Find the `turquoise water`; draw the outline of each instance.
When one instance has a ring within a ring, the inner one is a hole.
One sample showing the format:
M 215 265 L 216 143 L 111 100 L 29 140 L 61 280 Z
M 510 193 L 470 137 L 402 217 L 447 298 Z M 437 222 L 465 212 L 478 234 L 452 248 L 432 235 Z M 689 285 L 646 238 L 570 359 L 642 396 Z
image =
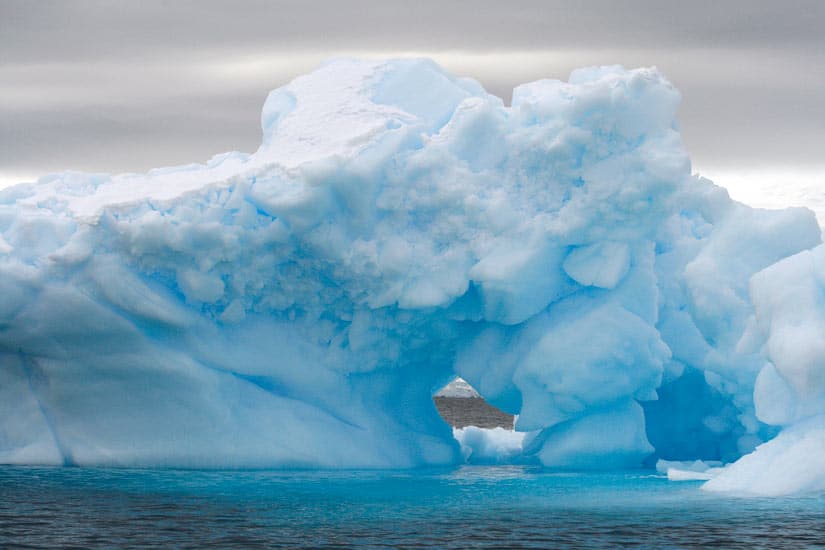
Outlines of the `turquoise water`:
M 470 467 L 433 471 L 355 471 L 335 472 L 199 471 L 0 467 L 0 548 L 15 546 L 145 547 L 154 546 L 193 548 L 209 545 L 244 547 L 442 547 L 601 547 L 638 546 L 656 548 L 700 546 L 758 548 L 825 546 L 825 497 L 785 499 L 744 499 L 705 494 L 695 482 L 674 483 L 647 471 L 600 474 L 558 474 L 525 467 Z

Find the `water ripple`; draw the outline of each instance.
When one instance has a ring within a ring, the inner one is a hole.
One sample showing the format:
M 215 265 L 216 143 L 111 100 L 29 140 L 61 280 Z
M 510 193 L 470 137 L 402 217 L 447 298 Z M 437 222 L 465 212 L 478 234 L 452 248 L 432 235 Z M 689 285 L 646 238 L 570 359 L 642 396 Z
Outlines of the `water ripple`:
M 825 547 L 825 498 L 787 499 L 733 499 L 702 493 L 696 483 L 677 484 L 638 472 L 614 474 L 553 474 L 521 467 L 480 467 L 441 471 L 387 472 L 232 472 L 122 470 L 0 467 L 0 548 L 82 547 L 87 548 L 177 547 L 308 548 L 394 547 L 417 548 L 554 548 L 571 547 L 608 548 L 625 547 L 658 548 L 708 547 L 731 548 Z

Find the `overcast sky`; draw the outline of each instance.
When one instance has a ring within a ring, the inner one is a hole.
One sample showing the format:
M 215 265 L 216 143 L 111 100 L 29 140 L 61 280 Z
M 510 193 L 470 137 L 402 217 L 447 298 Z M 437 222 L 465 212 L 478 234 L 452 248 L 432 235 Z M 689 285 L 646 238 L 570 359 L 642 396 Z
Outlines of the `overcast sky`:
M 454 73 L 475 78 L 508 102 L 513 85 L 545 77 L 565 79 L 576 66 L 619 63 L 629 67 L 656 65 L 684 93 L 680 121 L 695 171 L 729 181 L 780 178 L 782 185 L 803 181 L 808 191 L 803 200 L 820 200 L 809 193 L 825 195 L 825 0 L 660 1 L 378 1 L 370 2 L 252 1 L 54 1 L 0 0 L 0 183 L 63 169 L 121 172 L 203 160 L 227 150 L 254 151 L 260 140 L 259 112 L 268 91 L 313 68 L 324 59 L 341 55 L 376 56 L 423 55 L 432 57 Z

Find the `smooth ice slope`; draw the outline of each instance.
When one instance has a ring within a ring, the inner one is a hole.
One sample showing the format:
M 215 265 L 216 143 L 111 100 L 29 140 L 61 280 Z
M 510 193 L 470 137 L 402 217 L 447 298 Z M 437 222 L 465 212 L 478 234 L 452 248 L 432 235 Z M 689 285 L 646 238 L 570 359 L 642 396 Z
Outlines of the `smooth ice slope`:
M 536 460 L 556 468 L 628 467 L 652 460 L 734 460 L 777 433 L 769 424 L 792 424 L 820 402 L 790 378 L 788 389 L 774 381 L 796 368 L 773 356 L 794 324 L 778 333 L 766 356 L 758 343 L 774 283 L 748 285 L 752 276 L 781 259 L 819 244 L 821 232 L 809 210 L 761 211 L 731 201 L 724 190 L 692 175 L 675 120 L 680 94 L 653 69 L 592 68 L 575 71 L 567 82 L 545 80 L 518 86 L 510 108 L 471 80 L 452 77 L 428 60 L 362 61 L 334 61 L 270 94 L 262 113 L 263 143 L 255 154 L 223 154 L 207 163 L 118 176 L 64 173 L 0 192 L 0 461 L 15 463 L 222 466 L 398 467 L 461 461 L 458 443 L 435 412 L 430 395 L 458 374 L 496 406 L 519 415 L 517 429 L 528 433 L 518 460 Z M 783 392 L 782 406 L 765 405 L 762 391 Z M 774 377 L 764 368 L 768 359 L 776 361 Z

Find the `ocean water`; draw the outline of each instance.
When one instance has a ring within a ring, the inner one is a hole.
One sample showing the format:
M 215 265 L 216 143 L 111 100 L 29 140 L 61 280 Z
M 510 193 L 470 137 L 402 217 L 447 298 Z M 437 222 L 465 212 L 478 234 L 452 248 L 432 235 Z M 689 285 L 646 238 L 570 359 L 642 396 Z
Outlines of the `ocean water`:
M 314 548 L 387 547 L 487 548 L 634 547 L 800 548 L 825 546 L 825 497 L 782 499 L 733 498 L 704 493 L 695 482 L 674 483 L 648 471 L 601 474 L 551 473 L 527 467 L 467 467 L 428 471 L 210 471 L 0 467 L 0 547 L 162 547 L 199 548 L 208 545 L 251 548 L 264 547 Z

